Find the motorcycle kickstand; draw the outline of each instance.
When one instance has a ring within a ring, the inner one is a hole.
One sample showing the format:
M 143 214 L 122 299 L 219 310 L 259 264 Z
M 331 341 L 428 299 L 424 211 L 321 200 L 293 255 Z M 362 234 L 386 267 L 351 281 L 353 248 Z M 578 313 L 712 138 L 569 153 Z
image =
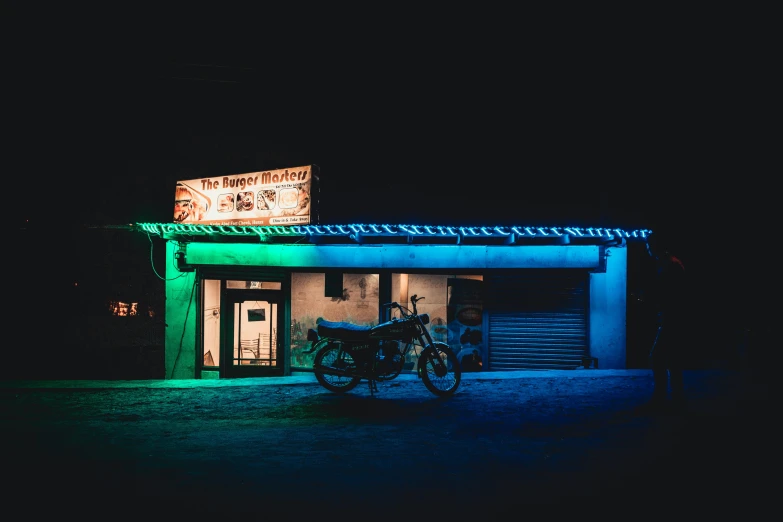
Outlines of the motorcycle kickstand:
M 378 392 L 378 388 L 375 380 L 369 378 L 368 382 L 371 396 L 374 396 L 374 392 Z

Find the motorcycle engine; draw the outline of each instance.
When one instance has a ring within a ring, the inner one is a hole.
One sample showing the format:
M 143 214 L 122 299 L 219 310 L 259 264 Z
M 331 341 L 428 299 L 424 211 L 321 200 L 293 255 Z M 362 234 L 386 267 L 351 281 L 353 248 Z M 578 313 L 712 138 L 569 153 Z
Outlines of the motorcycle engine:
M 382 351 L 385 358 L 390 358 L 392 359 L 401 357 L 400 343 L 397 341 L 385 341 L 382 347 Z
M 403 357 L 400 348 L 400 343 L 397 341 L 384 341 L 378 353 L 378 368 L 381 373 L 396 373 L 403 363 Z

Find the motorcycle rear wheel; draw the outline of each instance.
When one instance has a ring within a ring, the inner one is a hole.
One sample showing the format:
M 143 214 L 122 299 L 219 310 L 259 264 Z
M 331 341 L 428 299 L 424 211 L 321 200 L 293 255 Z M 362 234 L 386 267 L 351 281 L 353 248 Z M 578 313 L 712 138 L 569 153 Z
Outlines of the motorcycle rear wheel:
M 332 343 L 325 342 L 325 345 L 318 350 L 314 358 L 314 362 L 313 366 L 316 379 L 325 389 L 335 393 L 345 393 L 355 388 L 360 383 L 361 377 L 332 375 L 324 372 L 325 368 L 348 369 L 355 369 L 356 364 L 352 356 L 346 352 L 341 352 L 338 346 Z
M 440 397 L 449 397 L 455 393 L 461 382 L 461 366 L 454 352 L 446 343 L 436 342 L 423 350 L 418 360 L 419 364 L 418 371 L 426 388 L 432 393 Z M 441 367 L 435 363 L 438 357 L 443 361 L 445 366 Z

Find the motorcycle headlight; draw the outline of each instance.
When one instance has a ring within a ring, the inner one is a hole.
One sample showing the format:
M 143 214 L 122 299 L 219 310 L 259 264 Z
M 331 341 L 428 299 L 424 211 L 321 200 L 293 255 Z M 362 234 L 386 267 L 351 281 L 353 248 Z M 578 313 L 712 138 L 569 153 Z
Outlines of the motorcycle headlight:
M 425 313 L 423 314 L 419 314 L 419 316 L 423 324 L 429 324 L 430 320 L 429 314 Z

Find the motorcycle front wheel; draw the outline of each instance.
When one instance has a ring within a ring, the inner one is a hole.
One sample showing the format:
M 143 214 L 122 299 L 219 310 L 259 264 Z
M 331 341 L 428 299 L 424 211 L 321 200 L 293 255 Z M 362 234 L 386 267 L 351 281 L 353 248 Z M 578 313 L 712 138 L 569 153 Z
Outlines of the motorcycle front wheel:
M 461 367 L 454 352 L 446 343 L 436 342 L 423 350 L 418 360 L 418 370 L 425 387 L 432 393 L 440 397 L 449 397 L 455 393 L 461 381 Z M 438 364 L 438 358 L 442 361 L 443 365 Z
M 325 389 L 335 393 L 344 393 L 350 391 L 358 385 L 361 379 L 360 377 L 335 375 L 327 373 L 329 369 L 342 370 L 354 370 L 356 367 L 353 357 L 347 352 L 340 350 L 339 345 L 323 340 L 324 346 L 317 349 L 313 366 L 316 379 Z

